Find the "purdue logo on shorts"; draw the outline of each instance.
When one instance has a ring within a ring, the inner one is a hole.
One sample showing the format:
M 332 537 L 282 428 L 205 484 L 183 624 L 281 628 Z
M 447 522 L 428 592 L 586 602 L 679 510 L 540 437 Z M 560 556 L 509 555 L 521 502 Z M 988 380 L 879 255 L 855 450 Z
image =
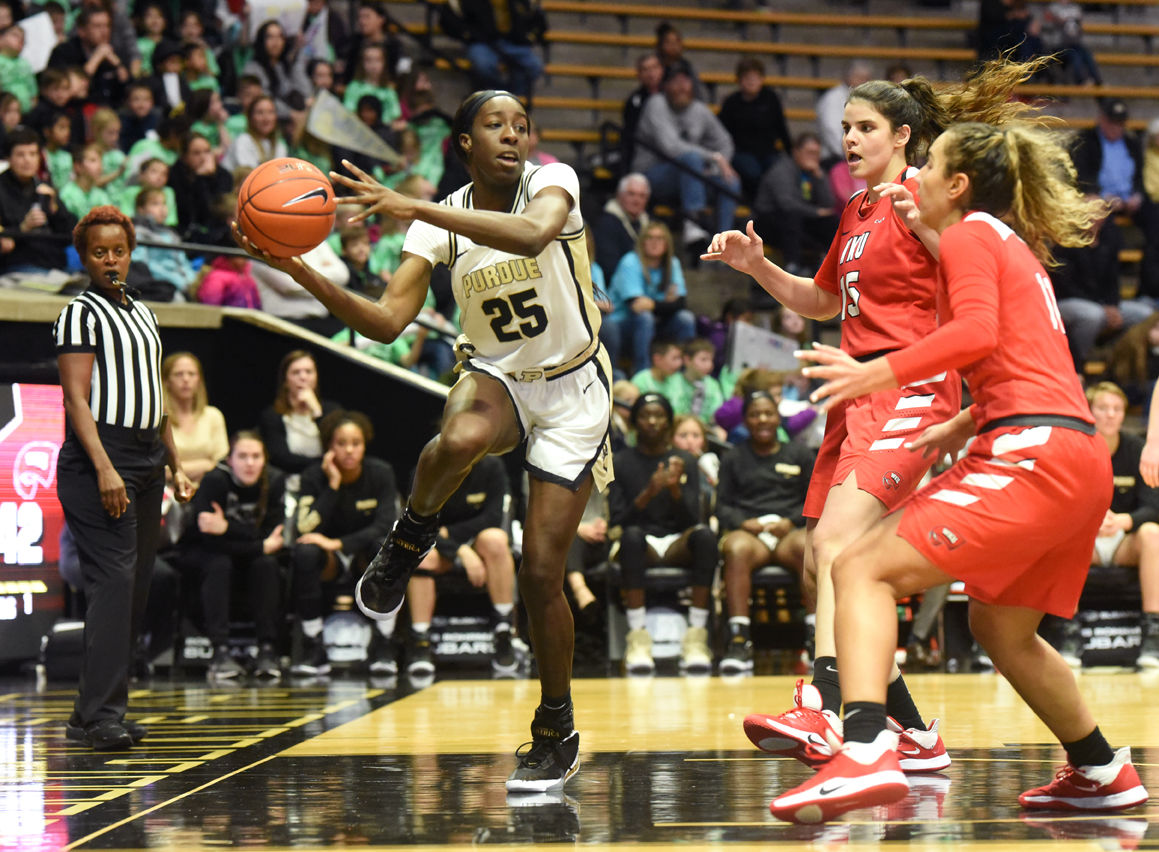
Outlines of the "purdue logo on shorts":
M 894 490 L 902 486 L 902 477 L 897 471 L 889 471 L 883 475 L 882 480 L 883 485 L 886 490 Z
M 944 546 L 949 550 L 953 550 L 960 546 L 963 542 L 961 538 L 953 531 L 947 527 L 943 526 L 938 528 L 932 528 L 928 533 L 928 537 L 934 546 Z

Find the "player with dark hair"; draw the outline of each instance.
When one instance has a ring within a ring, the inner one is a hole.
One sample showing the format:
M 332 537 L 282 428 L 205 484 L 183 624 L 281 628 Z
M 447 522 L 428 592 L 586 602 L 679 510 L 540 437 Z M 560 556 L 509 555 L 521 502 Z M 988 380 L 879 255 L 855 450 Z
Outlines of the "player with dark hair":
M 936 328 L 936 233 L 919 222 L 907 223 L 895 214 L 885 190 L 892 185 L 913 188 L 917 170 L 911 166 L 950 121 L 972 118 L 1003 123 L 1033 110 L 1031 106 L 1010 100 L 1011 92 L 1047 60 L 1024 64 L 1001 61 L 986 64 L 965 83 L 935 89 L 922 76 L 896 83 L 875 79 L 851 90 L 842 121 L 846 158 L 852 174 L 867 181 L 869 189 L 852 196 L 842 212 L 837 236 L 814 278 L 792 275 L 764 258 L 761 240 L 749 222 L 747 234 L 732 230 L 715 236 L 704 259 L 718 259 L 749 275 L 786 307 L 814 320 L 842 316 L 841 349 L 859 360 L 900 349 L 929 335 Z M 960 380 L 951 372 L 917 377 L 909 384 L 832 407 L 804 506 L 809 544 L 805 569 L 816 576 L 816 654 L 812 684 L 797 683 L 793 709 L 779 715 L 753 714 L 744 721 L 747 735 L 763 750 L 790 754 L 813 766 L 832 755 L 827 734 L 839 732 L 842 691 L 837 671 L 832 570 L 835 557 L 915 489 L 933 461 L 904 449 L 904 442 L 928 426 L 951 417 L 960 409 Z M 898 669 L 893 666 L 888 709 L 902 736 L 904 770 L 931 771 L 950 765 L 935 719 L 927 728 Z
M 510 451 L 526 439 L 525 467 L 531 476 L 519 582 L 537 662 L 543 698 L 533 718 L 531 747 L 517 751 L 518 763 L 506 786 L 512 792 L 558 790 L 578 767 L 578 742 L 570 690 L 574 629 L 563 585 L 566 557 L 594 481 L 603 489 L 610 480 L 610 364 L 598 341 L 600 313 L 593 299 L 577 175 L 564 164 L 527 166 L 530 121 L 522 104 L 507 91 L 486 90 L 473 93 L 460 106 L 452 123 L 451 144 L 473 179 L 439 203 L 412 199 L 384 187 L 363 171 L 353 167 L 354 178 L 332 173 L 331 178 L 356 193 L 348 202 L 367 205 L 352 221 L 380 213 L 410 222 L 400 265 L 377 303 L 331 283 L 297 258 L 277 259 L 260 252 L 235 228 L 235 239 L 251 253 L 289 274 L 348 325 L 371 338 L 391 342 L 415 317 L 422 306 L 435 264 L 448 265 L 465 335 L 460 342 L 461 377 L 448 396 L 440 433 L 421 451 L 408 506 L 356 589 L 357 604 L 371 617 L 388 620 L 400 609 L 409 576 L 438 537 L 440 510 L 481 457 Z
M 940 235 L 939 301 L 946 321 L 927 337 L 893 353 L 860 361 L 825 345 L 801 356 L 822 365 L 804 372 L 825 382 L 812 396 L 831 405 L 905 384 L 940 371 L 960 369 L 975 401 L 971 408 L 914 436 L 909 448 L 937 457 L 956 456 L 970 437 L 976 435 L 965 458 L 905 501 L 840 555 L 834 567 L 838 650 L 845 701 L 844 745 L 813 779 L 773 800 L 771 813 L 788 821 L 816 823 L 855 808 L 896 801 L 909 792 L 886 715 L 886 674 L 896 646 L 895 600 L 956 579 L 965 580 L 972 632 L 1010 683 L 1063 745 L 1069 761 L 1051 783 L 1022 793 L 1018 800 L 1025 809 L 1121 810 L 1148 800 L 1126 746 L 1114 752 L 1096 724 L 1063 657 L 1036 633 L 1044 612 L 1069 618 L 1079 602 L 1095 539 L 1112 498 L 1111 462 L 1106 443 L 1098 436 L 1076 374 L 1058 366 L 1069 362 L 1065 332 L 1044 263 L 1051 262 L 1049 245 L 1087 245 L 1107 206 L 1099 199 L 1085 198 L 1074 186 L 1074 169 L 1062 141 L 1043 130 L 1015 123 L 1003 129 L 977 122 L 952 126 L 933 143 L 919 181 L 921 212 L 902 186 L 885 190 L 904 222 L 925 224 Z

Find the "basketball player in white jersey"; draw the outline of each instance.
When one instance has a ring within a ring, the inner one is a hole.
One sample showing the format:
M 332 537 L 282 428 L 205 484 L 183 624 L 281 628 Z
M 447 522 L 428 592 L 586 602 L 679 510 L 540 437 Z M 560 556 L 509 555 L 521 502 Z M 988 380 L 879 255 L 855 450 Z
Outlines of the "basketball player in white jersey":
M 435 263 L 449 266 L 466 340 L 460 343 L 463 371 L 448 397 L 439 434 L 422 450 L 407 508 L 358 585 L 355 596 L 362 611 L 379 620 L 392 619 L 401 606 L 408 578 L 437 538 L 439 510 L 483 455 L 505 453 L 527 439 L 525 466 L 531 477 L 519 580 L 541 681 L 542 699 L 532 722 L 532 742 L 521 747 L 506 789 L 517 794 L 558 790 L 578 768 L 578 741 L 570 693 L 574 629 L 563 586 L 566 557 L 594 481 L 602 490 L 612 477 L 608 437 L 610 418 L 610 365 L 598 339 L 600 315 L 593 299 L 577 175 L 568 165 L 527 166 L 530 121 L 522 104 L 506 91 L 476 91 L 461 104 L 453 120 L 451 142 L 473 180 L 438 204 L 408 198 L 384 187 L 363 171 L 344 162 L 357 179 L 331 173 L 331 179 L 356 193 L 346 202 L 367 205 L 352 221 L 378 214 L 414 221 L 406 236 L 400 266 L 377 304 L 332 283 L 297 258 L 276 259 L 259 250 L 234 226 L 235 239 L 250 253 L 290 275 L 348 325 L 374 340 L 391 341 L 418 315 Z

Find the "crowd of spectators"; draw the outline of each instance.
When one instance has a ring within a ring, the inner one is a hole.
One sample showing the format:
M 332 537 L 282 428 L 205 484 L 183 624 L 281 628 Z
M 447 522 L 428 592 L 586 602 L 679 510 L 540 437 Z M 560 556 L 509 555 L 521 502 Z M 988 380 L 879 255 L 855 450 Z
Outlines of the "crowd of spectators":
M 326 170 L 348 157 L 403 194 L 426 199 L 441 197 L 457 166 L 447 153 L 450 122 L 428 76 L 391 31 L 384 7 L 375 0 L 358 2 L 353 28 L 325 2 L 309 0 L 302 21 L 251 21 L 208 3 L 133 3 L 87 0 L 78 8 L 46 2 L 58 38 L 47 66 L 36 75 L 21 55 L 26 37 L 20 22 L 40 10 L 5 0 L 0 6 L 0 283 L 78 271 L 66 236 L 91 207 L 111 202 L 133 218 L 139 239 L 129 281 L 151 299 L 260 309 L 391 363 L 450 381 L 457 319 L 446 281 L 436 279 L 419 320 L 389 346 L 354 335 L 288 276 L 212 246 L 227 245 L 237 189 L 253 168 L 274 157 L 299 156 Z M 652 669 L 643 571 L 657 562 L 686 566 L 693 577 L 683 668 L 695 672 L 713 664 L 707 612 L 716 563 L 723 563 L 727 669 L 746 671 L 753 654 L 748 619 L 749 577 L 761 565 L 776 563 L 800 575 L 803 559 L 800 507 L 820 424 L 800 376 L 756 368 L 739 375 L 724 362 L 729 326 L 752 319 L 746 303 L 726 305 L 718 322 L 692 314 L 686 270 L 713 232 L 734 226 L 738 204 L 751 207 L 758 232 L 788 271 L 808 275 L 825 254 L 843 204 L 860 189 L 844 161 L 841 117 L 849 90 L 877 73 L 858 60 L 816 101 L 816 127 L 793 135 L 761 61 L 744 56 L 736 65 L 736 84 L 715 112 L 676 26 L 659 25 L 654 49 L 636 60 L 638 86 L 623 104 L 623 176 L 588 230 L 593 284 L 604 317 L 600 335 L 616 370 L 619 478 L 606 502 L 594 497 L 569 563 L 568 590 L 586 623 L 597 600 L 586 573 L 610 556 L 618 561 L 629 630 L 627 666 L 638 672 Z M 208 404 L 200 363 L 191 352 L 168 357 L 164 372 L 169 412 L 187 473 L 204 485 L 191 507 L 170 513 L 178 564 L 197 584 L 194 615 L 215 648 L 211 674 L 230 679 L 244 673 L 227 641 L 234 576 L 243 576 L 256 623 L 257 676 L 278 675 L 291 614 L 295 674 L 325 674 L 323 622 L 338 590 L 358 574 L 394 519 L 400 497 L 394 471 L 365 452 L 374 432 L 364 416 L 322 396 L 313 357 L 298 349 L 282 360 L 275 400 L 255 429 L 227 433 L 222 413 Z M 1083 188 L 1108 200 L 1111 210 L 1088 249 L 1060 249 L 1052 278 L 1078 370 L 1109 337 L 1121 335 L 1122 355 L 1115 360 L 1129 402 L 1144 399 L 1159 369 L 1159 254 L 1159 125 L 1137 139 L 1128 128 L 1124 101 L 1100 100 L 1096 125 L 1075 135 L 1073 157 Z M 434 670 L 427 634 L 442 576 L 458 570 L 489 594 L 496 634 L 496 671 L 511 671 L 513 542 L 504 509 L 513 484 L 482 464 L 412 589 L 407 663 L 416 674 Z M 443 5 L 441 27 L 463 41 L 475 84 L 530 95 L 544 68 L 539 50 L 547 25 L 539 5 L 458 0 Z M 1060 50 L 1068 83 L 1102 82 L 1083 41 L 1080 4 L 983 0 L 978 50 Z M 380 296 L 398 265 L 407 222 L 379 218 L 352 226 L 341 210 L 333 235 L 305 257 L 329 278 L 372 299 Z M 305 119 L 321 93 L 328 92 L 402 156 L 395 166 L 311 136 Z M 1121 298 L 1119 258 L 1126 226 L 1142 229 L 1145 247 L 1138 295 Z M 376 675 L 397 672 L 394 624 L 371 629 L 367 663 Z M 809 336 L 801 318 L 781 308 L 775 330 L 804 342 Z M 650 213 L 659 202 L 677 211 L 670 221 Z M 533 148 L 529 163 L 551 162 L 551 155 Z M 910 70 L 897 65 L 884 76 L 904 80 Z

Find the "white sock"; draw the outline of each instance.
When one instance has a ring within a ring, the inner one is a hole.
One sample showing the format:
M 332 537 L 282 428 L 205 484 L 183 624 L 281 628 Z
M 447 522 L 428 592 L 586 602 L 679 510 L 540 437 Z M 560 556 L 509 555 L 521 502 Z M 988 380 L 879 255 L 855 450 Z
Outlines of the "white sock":
M 396 618 L 390 618 L 386 620 L 380 620 L 375 622 L 378 632 L 384 637 L 388 639 L 392 637 L 396 622 Z
M 412 622 L 412 630 L 417 633 L 424 634 L 428 633 L 430 628 L 430 622 Z
M 728 619 L 729 626 L 732 631 L 736 631 L 740 628 L 748 628 L 751 624 L 751 618 L 746 616 L 733 616 Z
M 493 608 L 499 617 L 504 618 L 512 613 L 514 607 L 514 603 L 493 603 Z
M 314 638 L 321 634 L 324 626 L 324 622 L 322 616 L 317 618 L 301 621 L 301 627 L 305 636 L 309 638 Z
M 815 627 L 816 623 L 816 613 L 810 613 L 806 615 L 804 620 L 806 625 L 810 626 Z
M 708 621 L 709 613 L 708 609 L 690 606 L 688 613 L 689 626 L 693 628 L 706 628 Z
M 626 614 L 629 630 L 645 629 L 646 625 L 646 611 L 645 607 L 639 607 L 637 608 L 631 608 L 626 610 Z

